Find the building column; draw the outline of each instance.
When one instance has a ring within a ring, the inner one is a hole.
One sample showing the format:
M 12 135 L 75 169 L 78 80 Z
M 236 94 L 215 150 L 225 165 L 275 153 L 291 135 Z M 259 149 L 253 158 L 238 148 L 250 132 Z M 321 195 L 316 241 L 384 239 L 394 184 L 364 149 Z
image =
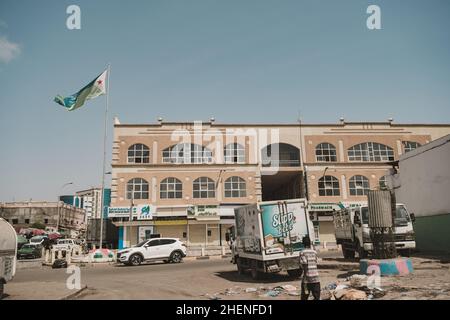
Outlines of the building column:
M 343 141 L 341 140 L 339 140 L 339 158 L 340 162 L 345 162 L 345 155 Z
M 205 227 L 205 247 L 207 246 L 208 242 L 208 225 L 206 222 Z
M 189 226 L 189 222 L 187 222 L 186 227 L 187 243 L 188 247 L 190 244 L 190 235 L 189 228 L 190 230 Z
M 347 184 L 345 175 L 342 175 L 341 177 L 342 193 L 343 199 L 346 200 L 348 199 L 347 188 Z
M 401 155 L 402 155 L 403 152 L 402 147 L 402 142 L 399 140 L 395 141 L 397 142 L 397 149 L 399 157 Z

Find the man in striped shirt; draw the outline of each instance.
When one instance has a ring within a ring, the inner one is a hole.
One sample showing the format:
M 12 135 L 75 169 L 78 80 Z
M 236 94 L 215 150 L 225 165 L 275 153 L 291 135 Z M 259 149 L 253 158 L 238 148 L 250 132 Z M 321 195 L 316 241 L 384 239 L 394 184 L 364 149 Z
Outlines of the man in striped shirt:
M 321 293 L 319 275 L 317 265 L 318 261 L 317 254 L 315 250 L 311 248 L 311 241 L 308 235 L 303 238 L 303 242 L 305 249 L 300 252 L 300 264 L 303 270 L 303 275 L 301 287 L 301 300 L 308 300 L 309 295 L 311 292 L 315 300 L 320 300 L 320 291 Z

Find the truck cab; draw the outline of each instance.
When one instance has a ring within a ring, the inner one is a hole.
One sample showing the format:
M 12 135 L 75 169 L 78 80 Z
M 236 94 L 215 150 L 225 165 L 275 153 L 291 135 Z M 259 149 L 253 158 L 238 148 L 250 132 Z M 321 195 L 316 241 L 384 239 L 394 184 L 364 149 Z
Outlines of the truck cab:
M 373 246 L 370 234 L 369 221 L 369 210 L 367 205 L 365 205 L 344 210 L 334 215 L 334 219 L 337 243 L 341 244 L 343 253 L 345 258 L 353 258 L 357 251 L 360 258 L 364 258 L 373 251 Z M 416 247 L 415 236 L 413 226 L 415 219 L 414 214 L 410 214 L 404 204 L 397 203 L 394 219 L 394 229 L 395 245 L 398 253 L 405 256 L 409 256 Z

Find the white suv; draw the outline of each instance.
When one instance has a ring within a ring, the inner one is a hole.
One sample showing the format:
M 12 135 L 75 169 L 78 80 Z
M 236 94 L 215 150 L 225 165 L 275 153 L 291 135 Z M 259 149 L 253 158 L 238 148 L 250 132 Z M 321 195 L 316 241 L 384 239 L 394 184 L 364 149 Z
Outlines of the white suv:
M 155 238 L 146 240 L 130 248 L 119 250 L 117 254 L 117 259 L 122 263 L 135 266 L 139 265 L 144 261 L 156 261 L 161 260 L 167 263 L 169 262 L 180 263 L 186 255 L 186 246 L 179 239 L 173 238 Z

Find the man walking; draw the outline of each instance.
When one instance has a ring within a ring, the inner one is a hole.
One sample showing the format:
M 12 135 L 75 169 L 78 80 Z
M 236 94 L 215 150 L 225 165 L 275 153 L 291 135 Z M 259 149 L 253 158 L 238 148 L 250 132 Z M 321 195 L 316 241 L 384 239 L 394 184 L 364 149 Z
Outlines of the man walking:
M 318 261 L 317 254 L 315 250 L 311 248 L 311 241 L 308 235 L 303 238 L 303 242 L 305 249 L 300 252 L 300 264 L 303 270 L 303 276 L 301 286 L 301 300 L 308 300 L 309 295 L 311 292 L 315 300 L 320 300 L 320 292 L 321 294 L 319 275 L 317 265 Z

